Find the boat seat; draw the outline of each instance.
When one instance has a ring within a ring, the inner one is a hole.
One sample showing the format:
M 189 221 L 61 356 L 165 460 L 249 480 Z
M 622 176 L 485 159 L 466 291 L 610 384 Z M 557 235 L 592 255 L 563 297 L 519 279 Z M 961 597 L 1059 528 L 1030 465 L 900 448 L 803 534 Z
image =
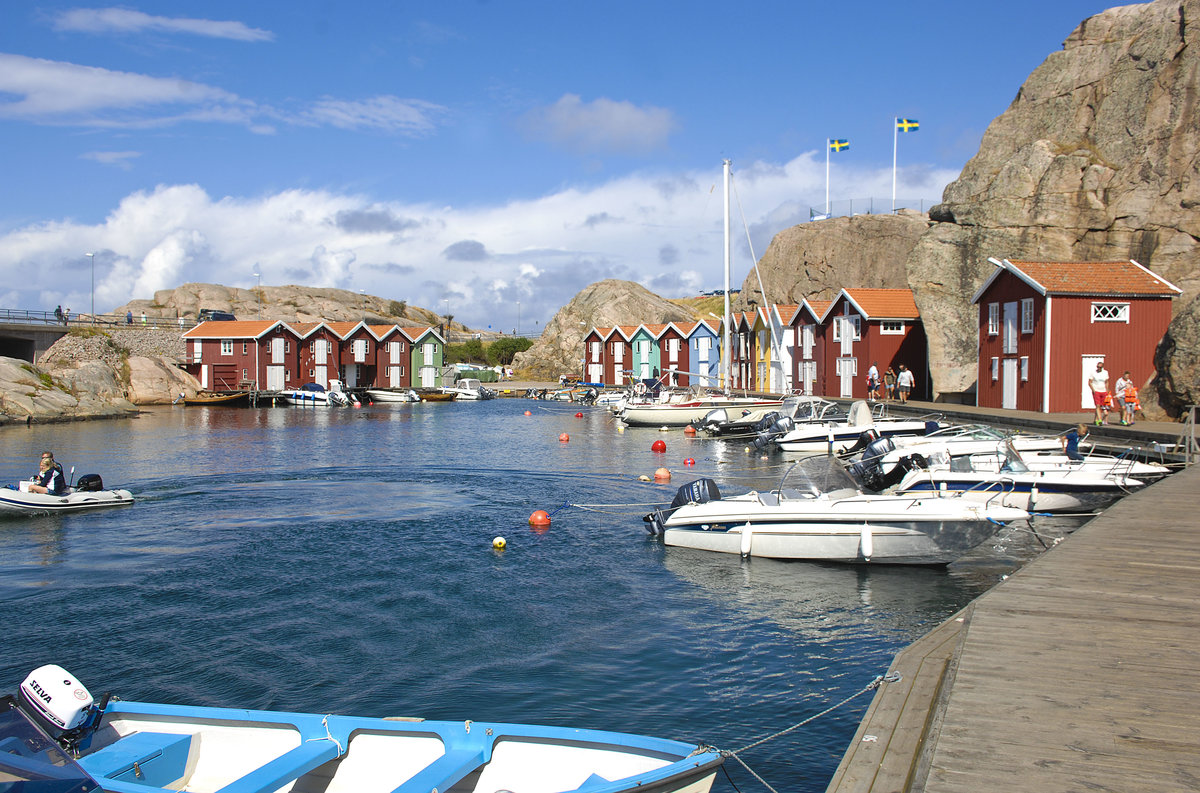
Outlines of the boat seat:
M 779 505 L 779 499 L 777 494 L 772 492 L 773 493 L 759 493 L 758 496 L 760 503 L 765 506 L 774 507 Z
M 428 793 L 432 790 L 447 791 L 466 776 L 490 760 L 492 752 L 491 743 L 481 745 L 469 746 L 448 751 L 395 789 L 390 793 Z
M 192 736 L 188 734 L 145 732 L 138 732 L 124 737 L 120 741 L 80 758 L 79 763 L 90 776 L 103 780 L 105 790 L 125 790 L 127 784 L 130 791 L 163 788 L 180 779 L 185 775 Z

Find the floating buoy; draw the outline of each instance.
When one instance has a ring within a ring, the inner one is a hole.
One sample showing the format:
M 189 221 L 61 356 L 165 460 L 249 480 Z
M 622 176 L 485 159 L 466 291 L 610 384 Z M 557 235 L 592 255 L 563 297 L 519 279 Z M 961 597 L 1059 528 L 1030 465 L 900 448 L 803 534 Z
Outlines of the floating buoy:
M 493 539 L 492 543 L 492 547 L 496 550 L 504 550 L 506 547 L 506 542 L 505 538 L 501 536 L 498 536 Z
M 544 510 L 537 510 L 531 514 L 528 520 L 528 524 L 535 526 L 547 526 L 551 524 L 551 519 L 548 513 Z
M 653 442 L 651 446 L 651 451 L 657 453 L 664 453 L 666 450 L 666 442 L 660 439 Z
M 582 412 L 577 412 L 575 415 L 576 418 L 582 418 L 583 416 Z
M 625 426 L 619 424 L 617 428 L 618 433 L 624 433 L 625 429 Z
M 696 434 L 696 430 L 694 426 L 688 425 L 684 430 L 684 434 L 690 436 Z
M 644 482 L 650 482 L 651 478 L 648 476 L 643 474 L 638 477 L 638 480 Z
M 569 442 L 570 439 L 568 434 L 564 432 L 559 435 L 559 441 L 564 443 Z
M 669 427 L 664 425 L 664 426 L 660 427 L 659 431 L 662 432 L 669 432 L 670 428 Z
M 684 460 L 683 463 L 686 466 L 695 466 L 695 460 L 689 457 Z
M 655 481 L 670 481 L 671 475 L 670 470 L 664 467 L 660 467 L 655 472 L 654 477 Z
M 360 401 L 355 400 L 353 403 L 353 407 L 357 408 L 361 408 L 361 406 L 362 406 Z
M 532 416 L 531 411 L 527 410 L 523 412 L 525 416 Z

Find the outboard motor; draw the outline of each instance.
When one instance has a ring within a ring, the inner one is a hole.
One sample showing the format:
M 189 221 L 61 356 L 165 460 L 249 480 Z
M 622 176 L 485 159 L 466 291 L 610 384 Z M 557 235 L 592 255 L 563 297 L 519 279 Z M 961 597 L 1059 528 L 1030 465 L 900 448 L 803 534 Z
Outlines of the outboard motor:
M 104 488 L 102 478 L 99 474 L 86 474 L 79 477 L 74 487 L 76 491 L 83 492 L 91 492 L 102 491 Z
M 752 443 L 756 450 L 760 450 L 766 447 L 777 438 L 782 436 L 791 431 L 795 425 L 795 421 L 790 417 L 784 416 L 779 419 L 767 429 L 760 432 Z
M 728 421 L 728 414 L 725 408 L 716 408 L 708 412 L 700 422 L 696 422 L 702 427 L 711 430 Z
M 665 522 L 677 508 L 693 503 L 701 504 L 719 500 L 721 496 L 716 482 L 708 478 L 702 478 L 683 485 L 677 491 L 669 507 L 664 510 L 656 510 L 644 516 L 643 520 L 647 525 L 647 531 L 653 536 L 661 536 L 665 530 Z
M 99 707 L 94 709 L 94 700 L 87 688 L 72 675 L 60 666 L 51 664 L 42 666 L 30 673 L 20 687 L 18 693 L 18 706 L 39 726 L 65 749 L 73 752 L 75 747 L 96 725 L 109 699 L 108 695 L 104 696 Z
M 761 432 L 771 427 L 781 418 L 781 414 L 777 411 L 772 411 L 765 414 L 753 427 L 754 431 Z
M 880 438 L 880 433 L 873 426 L 863 432 L 852 446 L 844 448 L 838 452 L 838 456 L 850 456 L 864 449 L 874 441 Z

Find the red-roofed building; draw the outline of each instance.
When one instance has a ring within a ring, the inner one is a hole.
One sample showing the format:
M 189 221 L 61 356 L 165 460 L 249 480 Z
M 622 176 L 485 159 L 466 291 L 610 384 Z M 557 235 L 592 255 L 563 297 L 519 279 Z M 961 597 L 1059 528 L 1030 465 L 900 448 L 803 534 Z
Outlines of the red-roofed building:
M 823 371 L 820 367 L 825 339 L 826 327 L 821 320 L 833 301 L 806 298 L 798 307 L 790 322 L 793 333 L 794 345 L 792 356 L 792 377 L 793 389 L 798 393 L 809 395 L 823 393 Z
M 690 375 L 688 335 L 692 325 L 683 323 L 667 323 L 661 327 L 657 337 L 660 353 L 660 364 L 665 383 L 670 386 L 688 387 L 691 381 Z
M 605 383 L 619 387 L 627 384 L 627 373 L 631 372 L 633 360 L 632 339 L 640 326 L 616 326 L 609 330 L 605 340 L 604 361 Z
M 605 383 L 605 363 L 604 359 L 605 339 L 612 329 L 592 327 L 584 338 L 584 371 L 587 381 L 595 383 Z
M 282 389 L 297 386 L 297 350 L 299 338 L 296 331 L 281 321 L 258 320 L 205 321 L 183 333 L 188 361 L 184 368 L 199 379 L 203 388 L 214 391 L 231 391 L 248 388 Z
M 1136 384 L 1145 383 L 1154 372 L 1153 355 L 1170 323 L 1173 299 L 1183 291 L 1134 261 L 1118 262 L 1035 262 L 988 259 L 996 268 L 971 299 L 979 306 L 979 349 L 977 405 L 1047 412 L 1075 412 L 1094 407 L 1086 376 L 1103 360 L 1110 374 L 1110 386 L 1127 369 Z
M 910 398 L 921 398 L 927 395 L 927 341 L 911 289 L 855 288 L 841 290 L 823 314 L 821 323 L 827 327 L 818 370 L 818 389 L 822 394 L 844 398 L 865 399 L 867 395 L 867 374 L 872 363 L 877 366 L 881 381 L 889 365 L 898 373 L 902 364 L 912 371 L 915 383 Z

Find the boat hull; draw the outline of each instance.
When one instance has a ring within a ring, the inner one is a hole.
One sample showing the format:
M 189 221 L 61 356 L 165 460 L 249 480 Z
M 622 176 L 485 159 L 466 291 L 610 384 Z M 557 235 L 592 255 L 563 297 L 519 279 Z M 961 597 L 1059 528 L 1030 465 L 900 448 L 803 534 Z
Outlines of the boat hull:
M 384 389 L 367 389 L 366 393 L 374 402 L 389 403 L 413 403 L 421 401 L 420 397 L 410 390 L 396 391 Z
M 622 421 L 629 426 L 672 426 L 683 427 L 705 418 L 712 410 L 723 407 L 732 410 L 756 410 L 761 409 L 765 412 L 777 408 L 781 405 L 781 400 L 729 401 L 724 399 L 714 401 L 697 401 L 682 403 L 648 404 L 627 404 L 619 414 Z
M 0 492 L 0 516 L 9 517 L 62 513 L 131 505 L 134 500 L 129 490 L 75 491 L 63 496 L 54 496 L 4 488 Z
M 1127 478 L 1116 479 L 1090 476 L 1072 478 L 1045 473 L 1009 474 L 990 479 L 949 471 L 914 471 L 897 485 L 895 494 L 920 495 L 946 492 L 979 503 L 992 504 L 1035 512 L 1052 513 L 1082 513 L 1099 511 L 1106 508 L 1145 483 Z
M 928 421 L 897 421 L 895 422 L 880 422 L 870 426 L 825 426 L 807 425 L 801 426 L 774 441 L 782 451 L 816 454 L 837 453 L 855 445 L 867 430 L 873 429 L 882 437 L 923 435 L 928 428 Z
M 193 707 L 118 701 L 110 704 L 99 729 L 77 762 L 108 791 L 184 789 L 200 793 L 319 789 L 331 793 L 427 793 L 431 790 L 517 790 L 619 793 L 636 790 L 663 793 L 708 793 L 723 758 L 716 752 L 682 742 L 612 732 L 498 723 L 397 720 Z

